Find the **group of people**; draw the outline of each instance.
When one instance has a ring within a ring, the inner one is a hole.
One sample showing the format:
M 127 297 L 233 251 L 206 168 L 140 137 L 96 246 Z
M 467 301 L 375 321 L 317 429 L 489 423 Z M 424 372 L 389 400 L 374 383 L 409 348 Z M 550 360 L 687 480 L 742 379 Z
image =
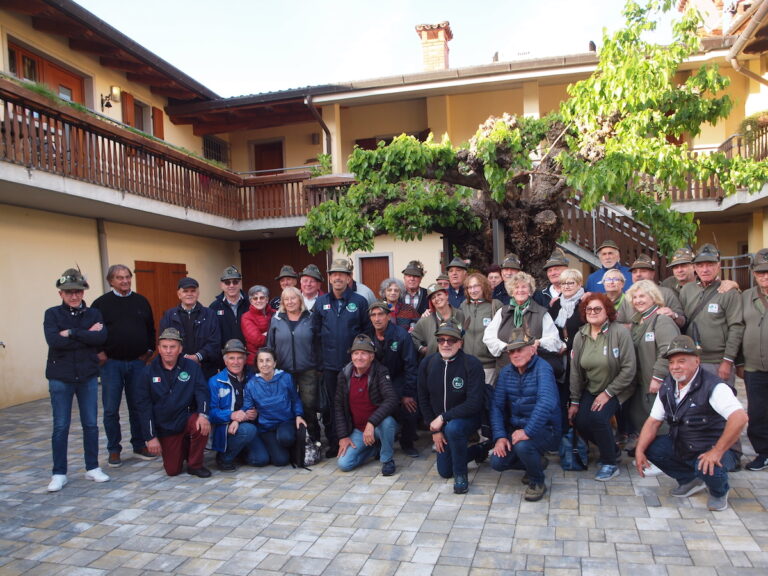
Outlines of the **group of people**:
M 110 479 L 98 465 L 97 378 L 101 381 L 109 467 L 122 465 L 119 406 L 125 391 L 134 456 L 145 459 L 161 458 L 168 475 L 186 473 L 208 478 L 203 453 L 209 441 L 221 472 L 235 471 L 239 465 L 287 465 L 296 442 L 325 442 L 326 456 L 347 472 L 376 457 L 385 476 L 395 474 L 395 441 L 408 457 L 417 457 L 418 424 L 430 432 L 439 476 L 453 479 L 454 493 L 468 492 L 468 463 L 489 461 L 494 470 L 524 470 L 525 500 L 536 501 L 545 495 L 546 453 L 556 450 L 570 427 L 600 451 L 595 480 L 606 482 L 620 473 L 621 435 L 637 438 L 632 449 L 640 474 L 666 473 L 679 482 L 672 495 L 685 496 L 708 487 L 712 511 L 727 508 L 727 472 L 740 465 L 739 435 L 749 419 L 748 436 L 758 456 L 745 466 L 752 471 L 768 467 L 768 321 L 764 323 L 768 290 L 768 248 L 756 253 L 752 267 L 757 286 L 741 293 L 735 283 L 720 280 L 719 253 L 713 245 L 677 250 L 669 265 L 673 274 L 661 286 L 655 282 L 656 262 L 643 254 L 629 267 L 621 266 L 618 246 L 607 240 L 596 249 L 602 267 L 585 279 L 558 248 L 544 266 L 549 285 L 540 290 L 513 253 L 481 275 L 455 257 L 432 285 L 421 287 L 425 272 L 419 261 L 408 262 L 401 278 L 386 278 L 376 294 L 353 280 L 350 261 L 335 259 L 327 271 L 329 292 L 321 292 L 325 280 L 317 266 L 309 265 L 299 274 L 288 264 L 279 271 L 280 295 L 270 300 L 269 289 L 259 284 L 244 292 L 240 270 L 229 266 L 221 276 L 221 293 L 208 308 L 199 303 L 199 282 L 186 276 L 178 282 L 179 305 L 163 313 L 157 342 L 150 304 L 131 289 L 132 272 L 124 265 L 111 266 L 106 277 L 112 289 L 87 308 L 82 297 L 89 285 L 79 270 L 69 269 L 56 282 L 63 303 L 45 312 L 45 335 L 50 348 L 47 371 L 54 417 L 52 442 L 54 465 L 48 491 L 58 491 L 67 483 L 66 447 L 73 396 L 77 396 L 84 433 L 86 478 L 102 483 Z M 734 377 L 743 364 L 750 419 L 735 396 Z

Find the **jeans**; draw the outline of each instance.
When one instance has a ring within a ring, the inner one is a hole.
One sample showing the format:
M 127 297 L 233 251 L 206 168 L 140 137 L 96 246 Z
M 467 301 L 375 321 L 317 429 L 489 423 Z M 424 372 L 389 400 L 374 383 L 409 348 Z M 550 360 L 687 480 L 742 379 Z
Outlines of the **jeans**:
M 442 431 L 448 444 L 442 453 L 437 452 L 436 463 L 438 474 L 445 479 L 460 475 L 467 476 L 467 463 L 481 455 L 483 449 L 480 445 L 468 446 L 469 437 L 480 427 L 481 418 L 477 416 L 472 418 L 460 419 L 453 419 L 446 423 Z
M 233 462 L 236 457 L 253 443 L 254 439 L 257 435 L 257 430 L 254 424 L 247 422 L 243 422 L 238 425 L 237 431 L 234 435 L 227 433 L 227 447 L 225 452 L 221 453 L 221 461 L 228 464 Z
M 139 417 L 135 404 L 135 382 L 145 365 L 141 360 L 120 360 L 108 359 L 100 370 L 100 376 L 102 391 L 103 417 L 103 423 L 107 441 L 107 452 L 112 453 L 119 453 L 123 450 L 120 443 L 122 438 L 120 422 L 120 406 L 124 389 L 128 408 L 131 437 L 131 442 L 134 451 L 141 451 L 145 446 L 142 435 Z
M 49 380 L 49 391 L 51 400 L 53 420 L 53 428 L 51 440 L 53 460 L 52 474 L 66 475 L 67 469 L 68 436 L 70 427 L 73 397 L 77 397 L 80 419 L 83 432 L 83 442 L 85 465 L 87 471 L 99 467 L 98 460 L 98 425 L 97 421 L 98 407 L 98 379 L 94 377 L 84 382 L 78 383 L 65 382 L 58 380 Z
M 542 460 L 543 452 L 539 450 L 531 440 L 525 440 L 514 444 L 505 457 L 501 458 L 492 453 L 489 465 L 496 471 L 503 471 L 512 469 L 517 470 L 525 470 L 531 482 L 539 485 L 544 483 L 545 475 Z
M 768 457 L 768 371 L 745 372 L 744 377 L 746 387 L 748 420 L 747 435 L 756 453 L 762 457 Z
M 646 449 L 646 457 L 666 474 L 673 478 L 681 485 L 700 477 L 705 483 L 711 495 L 715 497 L 722 497 L 729 491 L 728 476 L 728 471 L 734 471 L 739 461 L 739 455 L 731 449 L 725 452 L 721 460 L 723 466 L 716 466 L 713 475 L 706 475 L 696 467 L 698 458 L 684 459 L 676 455 L 672 439 L 669 435 L 656 437 L 653 443 Z
M 338 457 L 337 464 L 339 469 L 346 472 L 353 470 L 374 455 L 377 447 L 376 443 L 370 446 L 366 446 L 363 439 L 363 432 L 355 428 L 349 437 L 355 447 L 349 446 L 343 456 Z M 377 442 L 380 443 L 380 462 L 384 463 L 393 459 L 395 435 L 397 424 L 393 417 L 387 416 L 379 425 L 374 428 L 374 435 Z
M 254 466 L 265 466 L 271 463 L 276 466 L 286 466 L 290 461 L 290 449 L 296 441 L 296 424 L 294 419 L 281 423 L 274 428 L 267 430 L 258 429 L 250 445 L 247 457 L 247 464 Z
M 616 397 L 611 398 L 599 411 L 592 411 L 591 407 L 596 397 L 585 390 L 580 400 L 579 409 L 574 419 L 574 424 L 578 432 L 584 439 L 597 445 L 600 453 L 600 463 L 604 465 L 616 465 L 616 445 L 611 423 L 612 416 L 616 413 L 620 406 L 619 402 Z

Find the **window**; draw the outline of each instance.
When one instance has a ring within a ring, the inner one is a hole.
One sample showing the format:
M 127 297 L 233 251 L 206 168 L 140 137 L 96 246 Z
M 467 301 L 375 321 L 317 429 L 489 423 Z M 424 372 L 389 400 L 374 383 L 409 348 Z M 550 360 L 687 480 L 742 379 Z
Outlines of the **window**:
M 229 164 L 229 146 L 227 142 L 221 139 L 209 135 L 203 137 L 203 154 L 206 159 L 212 160 L 228 166 Z
M 44 84 L 60 97 L 65 100 L 84 104 L 84 86 L 83 77 L 43 57 L 17 45 L 9 42 L 8 47 L 8 68 L 10 73 L 21 79 Z

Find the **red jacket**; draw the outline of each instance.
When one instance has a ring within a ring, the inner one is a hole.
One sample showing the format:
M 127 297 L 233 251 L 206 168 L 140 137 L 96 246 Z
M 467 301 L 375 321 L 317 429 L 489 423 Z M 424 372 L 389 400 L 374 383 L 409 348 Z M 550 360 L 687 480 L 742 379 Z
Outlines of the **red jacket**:
M 247 357 L 247 365 L 253 365 L 254 364 L 258 350 L 266 344 L 266 333 L 269 327 L 271 318 L 274 314 L 274 310 L 269 306 L 260 311 L 251 306 L 247 312 L 242 315 L 241 322 L 241 329 L 245 338 L 246 348 L 248 352 Z

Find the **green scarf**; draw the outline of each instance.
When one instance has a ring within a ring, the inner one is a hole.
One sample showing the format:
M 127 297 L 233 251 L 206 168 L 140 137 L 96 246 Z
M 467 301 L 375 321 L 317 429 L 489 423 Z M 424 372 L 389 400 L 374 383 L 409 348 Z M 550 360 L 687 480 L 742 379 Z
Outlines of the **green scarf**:
M 513 310 L 513 320 L 515 327 L 521 327 L 523 324 L 523 316 L 525 311 L 528 307 L 530 302 L 530 297 L 522 304 L 518 305 L 513 298 L 509 305 Z

